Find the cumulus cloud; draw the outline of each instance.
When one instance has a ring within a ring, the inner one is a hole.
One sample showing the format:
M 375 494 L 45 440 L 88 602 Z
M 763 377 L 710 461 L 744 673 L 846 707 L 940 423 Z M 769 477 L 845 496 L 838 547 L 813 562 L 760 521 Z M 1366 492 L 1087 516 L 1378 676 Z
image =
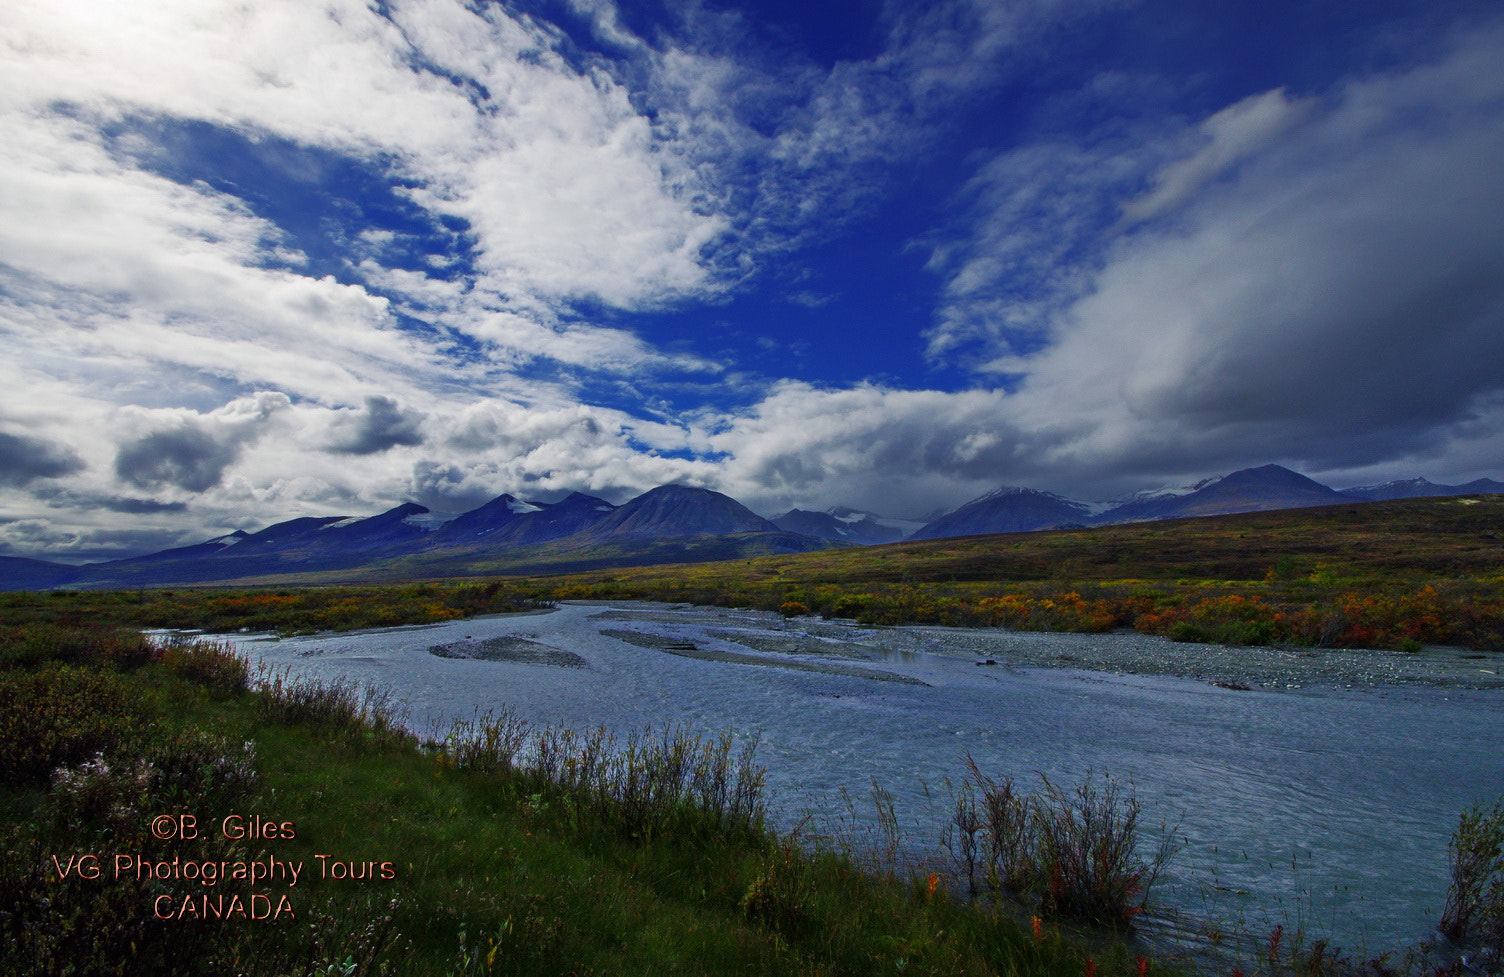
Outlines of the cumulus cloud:
M 342 425 L 333 442 L 333 449 L 340 453 L 358 455 L 376 454 L 400 445 L 411 446 L 421 444 L 424 438 L 420 427 L 425 416 L 418 411 L 401 407 L 395 399 L 382 396 L 368 396 L 363 410 L 354 412 L 355 416 Z
M 82 459 L 70 447 L 39 438 L 0 431 L 0 485 L 21 486 L 39 479 L 52 479 L 75 473 L 85 467 Z
M 144 436 L 122 447 L 117 456 L 115 465 L 116 475 L 141 488 L 154 488 L 171 485 L 193 492 L 201 492 L 218 484 L 226 468 L 239 456 L 239 444 L 219 441 L 207 431 L 185 424 L 175 430 L 159 431 Z
M 53 553 L 65 550 L 77 542 L 79 534 L 69 529 L 58 526 L 48 519 L 25 519 L 21 520 L 0 520 L 0 551 L 28 555 L 34 552 L 44 552 Z
M 725 490 L 768 511 L 830 499 L 895 515 L 906 515 L 934 509 L 936 501 L 957 502 L 1004 479 L 1028 478 L 1033 469 L 1023 449 L 1030 439 L 1010 418 L 1009 398 L 1000 392 L 980 390 L 954 393 L 932 390 L 900 390 L 869 384 L 849 389 L 826 389 L 800 382 L 785 382 L 767 398 L 707 436 L 710 447 L 726 456 L 721 483 Z
M 239 399 L 205 416 L 179 409 L 148 411 L 137 409 L 128 412 L 128 425 L 149 430 L 122 444 L 115 458 L 115 472 L 122 480 L 141 488 L 175 487 L 188 492 L 203 492 L 219 484 L 246 446 L 263 436 L 267 419 L 291 404 L 289 398 L 279 393 L 260 393 L 251 398 Z
M 704 444 L 691 428 L 642 420 L 620 411 L 582 405 L 543 407 L 490 399 L 470 405 L 446 418 L 444 428 L 450 432 L 441 450 L 434 450 L 413 470 L 414 496 L 435 508 L 452 509 L 478 504 L 505 491 L 557 496 L 576 489 L 620 500 L 669 481 L 708 486 L 720 477 L 716 464 L 684 455 L 687 447 Z

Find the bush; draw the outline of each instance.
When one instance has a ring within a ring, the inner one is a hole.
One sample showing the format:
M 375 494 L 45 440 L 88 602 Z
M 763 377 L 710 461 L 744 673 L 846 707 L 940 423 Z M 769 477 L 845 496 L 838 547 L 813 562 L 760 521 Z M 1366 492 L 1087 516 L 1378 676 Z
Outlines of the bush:
M 442 759 L 458 768 L 491 773 L 503 773 L 512 771 L 529 735 L 528 723 L 506 710 L 499 715 L 492 713 L 454 722 L 444 742 Z
M 0 668 L 34 668 L 49 662 L 81 666 L 91 665 L 128 670 L 140 667 L 155 659 L 156 647 L 149 639 L 132 630 L 112 628 L 87 628 L 38 623 L 0 629 Z
M 814 890 L 810 861 L 793 840 L 783 840 L 771 846 L 740 901 L 740 907 L 746 916 L 792 939 L 800 939 L 810 930 L 812 921 L 811 912 Z
M 755 741 L 733 757 L 731 735 L 705 740 L 678 728 L 665 727 L 657 732 L 647 731 L 620 741 L 603 729 L 581 736 L 568 729 L 546 728 L 538 732 L 530 762 L 522 767 L 522 772 L 549 785 L 562 787 L 595 815 L 597 822 L 609 825 L 628 837 L 645 838 L 687 814 L 708 819 L 727 833 L 762 830 L 765 813 L 763 794 L 765 771 L 754 763 Z
M 214 695 L 225 697 L 236 695 L 247 690 L 251 683 L 248 662 L 236 652 L 228 642 L 200 640 L 172 641 L 161 648 L 160 657 L 164 666 L 174 674 L 204 686 Z
M 293 677 L 289 669 L 277 671 L 263 671 L 256 682 L 256 705 L 262 719 L 276 723 L 314 726 L 344 736 L 387 742 L 407 741 L 412 738 L 404 726 L 390 690 L 342 678 L 322 679 Z
M 83 832 L 98 832 L 123 839 L 130 838 L 138 827 L 149 804 L 153 770 L 150 763 L 140 758 L 108 760 L 101 753 L 79 766 L 60 768 L 53 774 L 47 805 L 58 834 L 78 835 Z
M 1112 927 L 1127 927 L 1145 906 L 1151 886 L 1175 849 L 1168 831 L 1155 854 L 1146 860 L 1138 854 L 1140 803 L 1109 777 L 1098 783 L 1090 774 L 1073 790 L 1063 789 L 1042 775 L 1040 790 L 1022 795 L 1009 777 L 1000 782 L 987 778 L 969 757 L 971 775 L 956 798 L 950 841 L 975 896 L 987 891 L 1007 893 L 1034 903 L 1041 915 L 1081 919 Z
M 602 728 L 581 734 L 567 728 L 543 727 L 536 730 L 506 711 L 454 723 L 438 758 L 441 765 L 517 777 L 532 787 L 559 792 L 570 806 L 591 813 L 592 823 L 608 825 L 627 837 L 644 838 L 686 816 L 707 820 L 725 833 L 761 832 L 765 813 L 763 794 L 765 771 L 753 763 L 755 741 L 735 755 L 730 734 L 706 740 L 670 727 L 620 739 Z
M 1462 813 L 1449 843 L 1451 881 L 1438 930 L 1455 943 L 1478 942 L 1493 952 L 1496 958 L 1504 958 L 1504 799 L 1487 808 L 1479 804 Z
M 137 686 L 113 675 L 53 664 L 32 672 L 0 673 L 0 781 L 20 785 L 43 785 L 57 767 L 76 765 L 99 755 L 111 758 L 139 747 L 156 713 Z
M 1167 633 L 1167 637 L 1174 642 L 1191 643 L 1210 643 L 1210 634 L 1200 626 L 1183 620 L 1172 625 Z
M 191 728 L 154 742 L 150 749 L 96 755 L 82 763 L 59 768 L 53 775 L 35 824 L 0 837 L 0 888 L 8 894 L 0 909 L 0 972 L 44 975 L 127 974 L 268 973 L 262 969 L 246 970 L 247 953 L 233 942 L 254 934 L 228 927 L 163 924 L 152 909 L 161 895 L 177 900 L 203 890 L 202 884 L 129 872 L 89 876 L 78 870 L 63 872 L 51 858 L 59 852 L 106 851 L 131 854 L 145 864 L 179 856 L 178 842 L 154 837 L 147 827 L 153 818 L 189 801 L 197 811 L 206 800 L 223 808 L 250 795 L 257 784 L 250 745 L 232 746 L 226 739 Z M 202 835 L 193 848 L 195 858 L 208 862 L 245 859 L 245 849 L 213 832 Z
M 255 746 L 249 741 L 234 743 L 225 737 L 197 729 L 188 729 L 170 734 L 146 754 L 152 768 L 151 792 L 159 801 L 171 805 L 206 804 L 212 807 L 224 808 L 253 794 L 259 782 L 255 766 Z

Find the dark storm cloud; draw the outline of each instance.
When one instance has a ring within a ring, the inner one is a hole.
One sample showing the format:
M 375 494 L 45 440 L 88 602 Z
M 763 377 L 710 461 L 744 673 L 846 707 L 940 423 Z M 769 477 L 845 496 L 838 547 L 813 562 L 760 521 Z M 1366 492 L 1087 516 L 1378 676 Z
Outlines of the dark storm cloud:
M 39 438 L 0 432 L 0 485 L 19 486 L 41 478 L 55 478 L 81 471 L 86 465 L 69 447 Z
M 119 477 L 141 488 L 155 488 L 171 485 L 188 491 L 201 492 L 218 485 L 225 471 L 238 457 L 241 447 L 238 442 L 218 440 L 208 432 L 192 426 L 185 426 L 180 429 L 151 433 L 119 449 L 114 468 Z
M 188 509 L 187 503 L 179 501 L 165 501 L 149 498 L 142 498 L 74 491 L 58 487 L 33 490 L 34 496 L 47 502 L 50 507 L 62 509 L 71 507 L 103 510 L 131 514 L 148 514 L 162 512 L 182 512 Z
M 119 447 L 114 467 L 118 477 L 136 487 L 151 489 L 171 486 L 191 492 L 203 492 L 221 483 L 227 469 L 238 460 L 244 449 L 265 435 L 270 418 L 291 406 L 289 397 L 278 391 L 258 391 L 251 396 L 238 398 L 204 415 L 180 411 L 133 411 L 140 427 L 156 427 Z
M 403 408 L 393 399 L 383 396 L 366 397 L 366 407 L 346 424 L 342 435 L 333 446 L 333 450 L 344 454 L 367 455 L 379 453 L 400 445 L 410 446 L 421 444 L 424 440 L 419 427 L 426 416 L 419 411 Z
M 101 500 L 98 505 L 111 511 L 132 514 L 143 514 L 161 512 L 182 512 L 187 510 L 187 504 L 183 502 L 165 502 L 153 499 L 121 497 L 112 497 Z

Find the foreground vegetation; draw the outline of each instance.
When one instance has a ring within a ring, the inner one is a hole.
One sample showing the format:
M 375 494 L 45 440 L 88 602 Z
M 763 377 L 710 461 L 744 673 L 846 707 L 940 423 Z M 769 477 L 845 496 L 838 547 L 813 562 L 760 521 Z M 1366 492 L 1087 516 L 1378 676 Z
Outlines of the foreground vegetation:
M 868 974 L 874 973 L 1143 976 L 1164 970 L 1115 940 L 1070 938 L 1047 915 L 1021 921 L 994 902 L 956 900 L 940 876 L 863 871 L 837 852 L 818 852 L 764 827 L 760 770 L 726 738 L 706 741 L 669 729 L 618 742 L 606 734 L 532 729 L 512 717 L 477 717 L 457 725 L 445 744 L 420 744 L 395 720 L 381 695 L 340 683 L 264 675 L 254 684 L 244 662 L 213 642 L 164 644 L 109 630 L 62 632 L 45 628 L 53 654 L 23 631 L 4 635 L 0 691 L 0 799 L 8 825 L 0 845 L 0 972 L 30 974 Z M 235 865 L 275 864 L 304 866 L 296 885 L 277 875 L 254 884 L 231 879 Z
M 0 623 L 110 623 L 127 626 L 299 631 L 432 622 L 476 614 L 521 610 L 560 599 L 647 599 L 758 608 L 794 615 L 817 614 L 873 624 L 915 623 L 1089 632 L 1126 628 L 1183 641 L 1415 649 L 1431 642 L 1504 651 L 1504 495 L 1360 504 L 1097 528 L 929 541 L 712 563 L 617 569 L 560 576 L 355 586 L 195 589 L 0 594 Z

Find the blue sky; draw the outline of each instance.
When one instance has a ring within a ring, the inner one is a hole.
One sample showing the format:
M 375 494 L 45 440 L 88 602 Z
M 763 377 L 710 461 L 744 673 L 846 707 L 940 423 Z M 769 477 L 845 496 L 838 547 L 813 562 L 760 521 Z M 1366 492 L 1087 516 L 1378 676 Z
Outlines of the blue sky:
M 511 4 L 423 0 L 128 0 L 70 4 L 16 0 L 0 19 L 0 553 L 84 560 L 137 552 L 305 514 L 370 514 L 408 499 L 456 512 L 504 492 L 548 500 L 578 489 L 617 501 L 671 480 L 720 489 L 765 513 L 845 504 L 911 517 L 1014 483 L 1096 500 L 1274 461 L 1340 486 L 1416 475 L 1456 482 L 1504 471 L 1504 19 L 1494 3 L 955 0 L 925 4 L 556 0 Z

